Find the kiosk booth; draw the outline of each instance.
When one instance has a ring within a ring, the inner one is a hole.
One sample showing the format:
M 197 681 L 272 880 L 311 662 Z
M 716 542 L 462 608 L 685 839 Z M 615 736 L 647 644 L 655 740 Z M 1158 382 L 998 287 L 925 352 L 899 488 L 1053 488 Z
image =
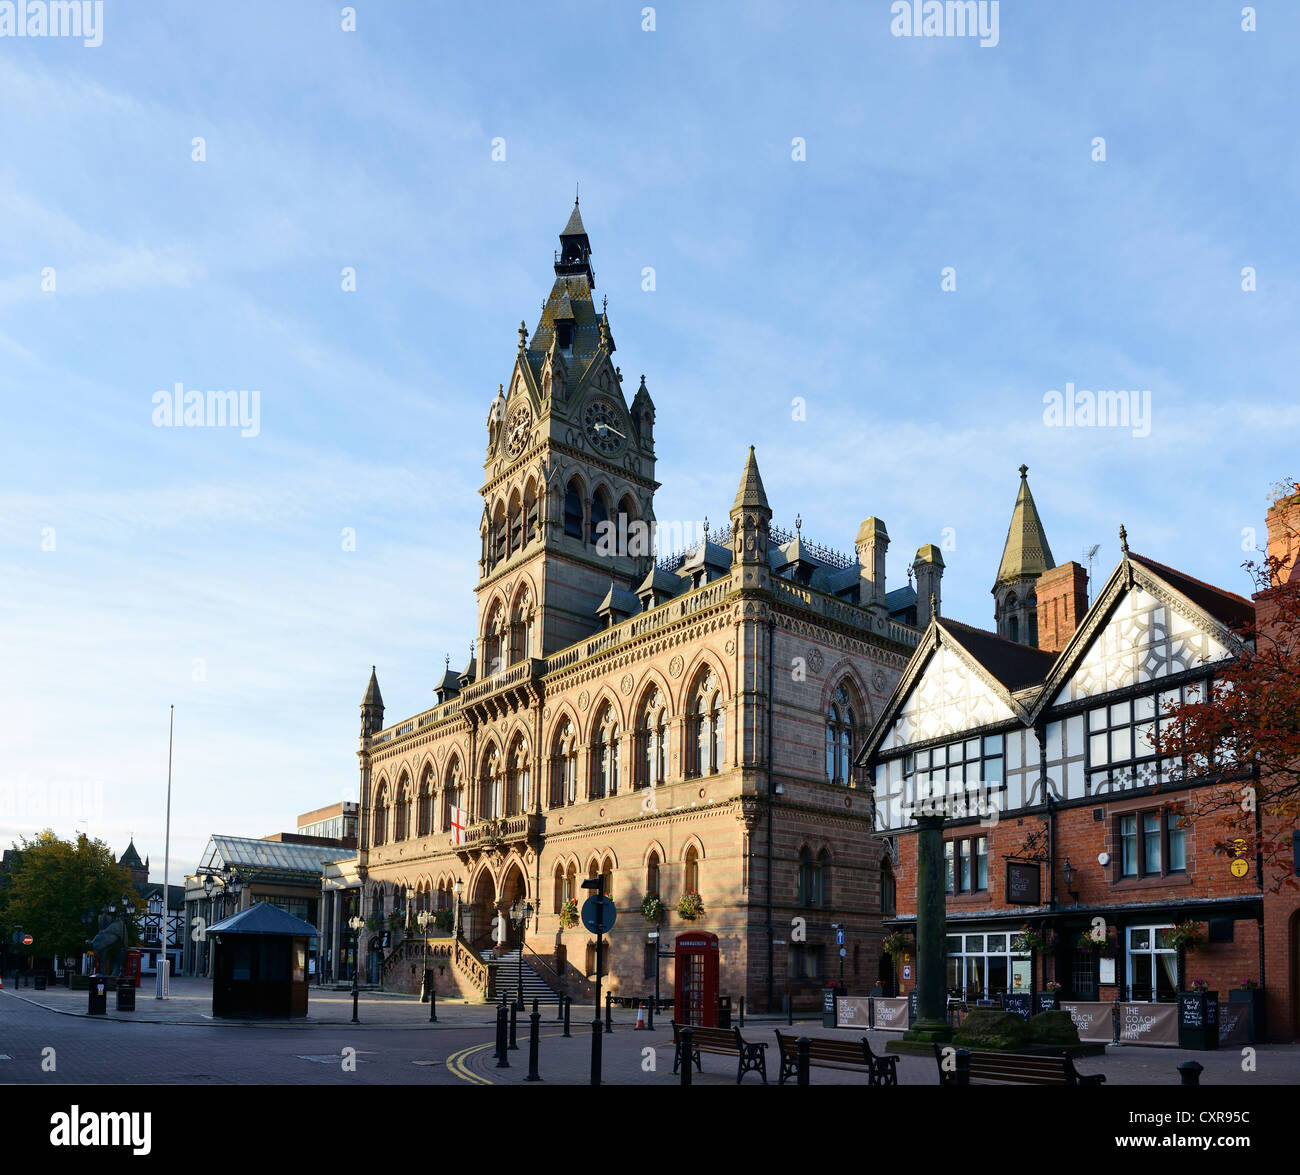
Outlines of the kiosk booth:
M 704 1027 L 718 1027 L 719 952 L 717 935 L 705 932 L 689 932 L 677 935 L 674 953 L 674 1022 Z
M 129 948 L 126 952 L 121 983 L 138 988 L 141 986 L 141 971 L 142 951 L 138 948 Z
M 213 946 L 213 978 L 212 1015 L 218 1018 L 302 1018 L 308 1015 L 308 993 L 307 958 L 309 941 L 318 937 L 316 927 L 264 901 L 213 925 L 207 930 Z

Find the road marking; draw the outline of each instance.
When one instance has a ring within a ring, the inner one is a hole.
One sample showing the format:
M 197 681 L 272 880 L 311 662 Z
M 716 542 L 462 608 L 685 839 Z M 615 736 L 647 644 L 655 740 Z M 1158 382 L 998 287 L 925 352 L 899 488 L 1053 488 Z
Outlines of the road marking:
M 472 1072 L 465 1064 L 467 1058 L 476 1053 L 489 1049 L 496 1049 L 494 1041 L 461 1050 L 448 1056 L 446 1066 L 452 1074 L 471 1084 L 490 1085 L 496 1083 L 482 1075 Z
M 297 1055 L 297 1058 L 315 1063 L 330 1064 L 339 1064 L 342 1058 L 342 1053 L 327 1053 L 325 1054 L 317 1054 Z M 355 1050 L 355 1058 L 364 1063 L 371 1063 L 364 1060 L 364 1054 L 373 1052 L 376 1050 Z

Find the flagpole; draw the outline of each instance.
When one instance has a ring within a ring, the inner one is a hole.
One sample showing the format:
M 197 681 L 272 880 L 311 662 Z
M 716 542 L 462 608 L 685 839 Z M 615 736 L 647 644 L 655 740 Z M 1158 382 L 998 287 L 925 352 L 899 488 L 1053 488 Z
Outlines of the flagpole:
M 160 934 L 160 944 L 161 950 L 157 968 L 155 999 L 168 999 L 170 962 L 167 950 L 169 933 L 169 857 L 170 835 L 170 811 L 172 772 L 172 754 L 174 723 L 174 703 L 169 708 L 169 741 L 164 864 L 164 874 L 162 890 L 162 910 Z

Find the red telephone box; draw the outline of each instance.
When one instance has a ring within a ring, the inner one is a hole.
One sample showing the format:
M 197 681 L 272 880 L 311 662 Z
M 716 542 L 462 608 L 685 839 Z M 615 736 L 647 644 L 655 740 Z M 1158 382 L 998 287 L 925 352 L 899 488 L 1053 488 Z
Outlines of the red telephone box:
M 716 1028 L 719 973 L 719 952 L 717 935 L 705 932 L 687 932 L 677 936 L 675 943 L 674 1022 Z
M 142 951 L 137 948 L 129 948 L 126 952 L 123 968 L 123 979 L 128 981 L 134 987 L 140 987 L 142 982 L 141 973 L 141 967 Z

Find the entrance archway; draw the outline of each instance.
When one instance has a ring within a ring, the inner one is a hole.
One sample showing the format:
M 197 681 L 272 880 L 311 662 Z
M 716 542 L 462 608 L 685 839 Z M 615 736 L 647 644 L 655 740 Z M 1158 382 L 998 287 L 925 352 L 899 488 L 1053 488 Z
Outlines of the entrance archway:
M 467 940 L 480 949 L 493 945 L 490 938 L 493 919 L 497 913 L 496 885 L 490 870 L 484 869 L 475 881 L 469 904 L 463 911 L 463 932 Z
M 517 901 L 521 906 L 527 899 L 527 884 L 520 866 L 516 862 L 511 864 L 503 883 L 502 894 L 503 918 L 506 924 L 505 946 L 507 950 L 512 950 L 519 946 L 523 937 L 515 923 L 510 919 L 508 911 Z

